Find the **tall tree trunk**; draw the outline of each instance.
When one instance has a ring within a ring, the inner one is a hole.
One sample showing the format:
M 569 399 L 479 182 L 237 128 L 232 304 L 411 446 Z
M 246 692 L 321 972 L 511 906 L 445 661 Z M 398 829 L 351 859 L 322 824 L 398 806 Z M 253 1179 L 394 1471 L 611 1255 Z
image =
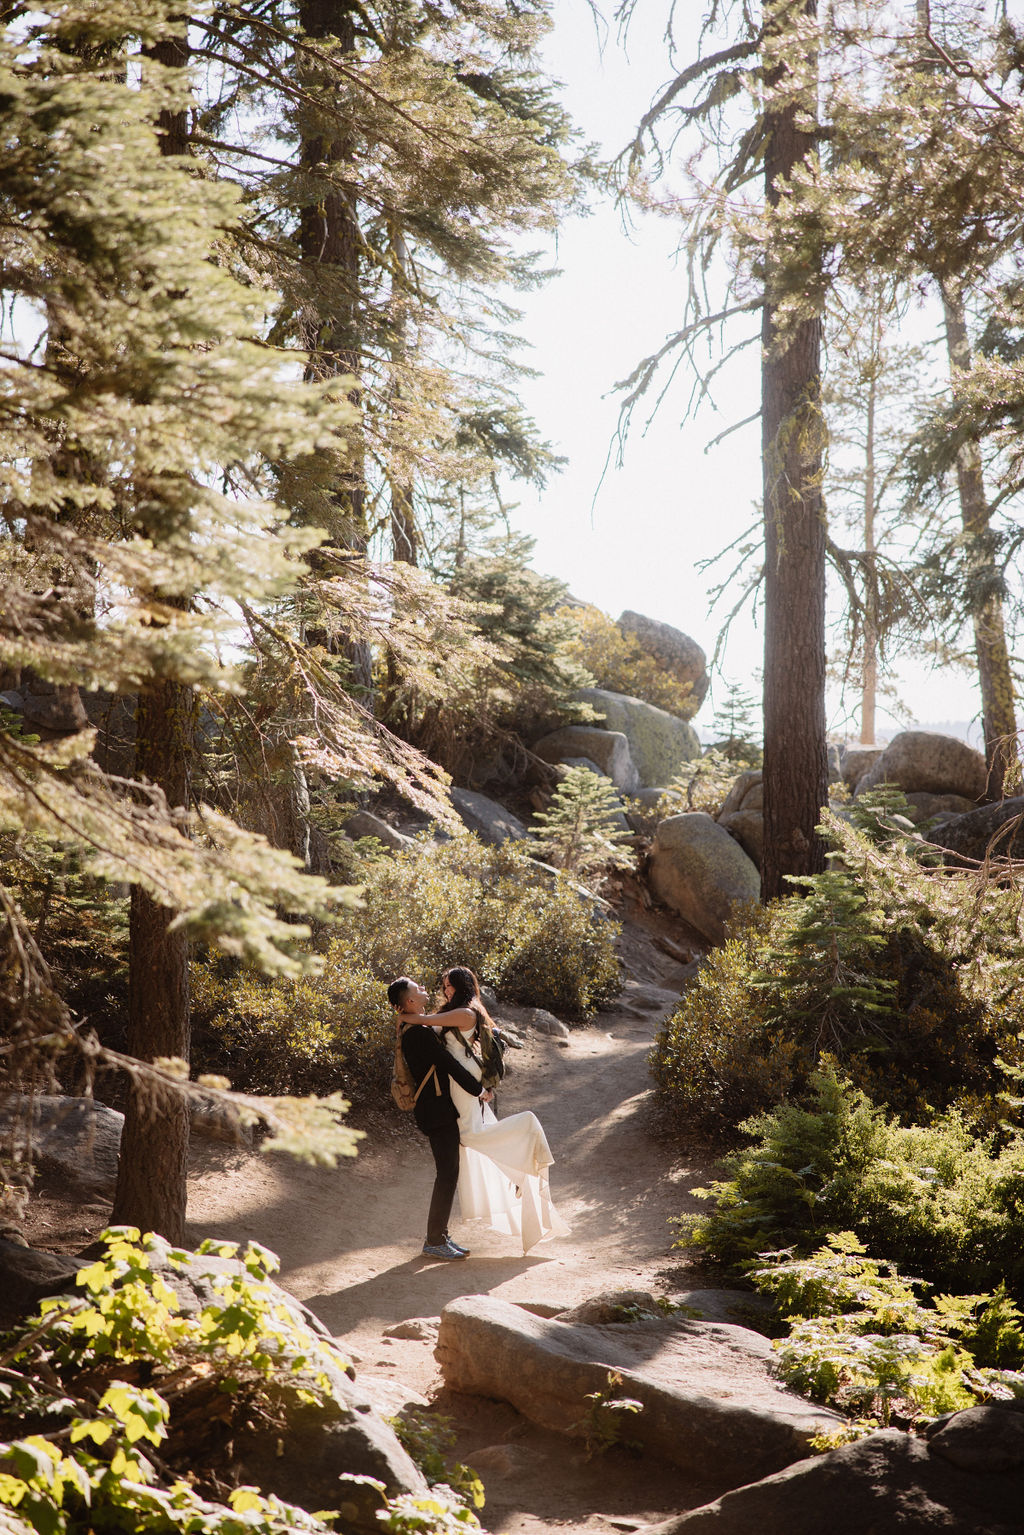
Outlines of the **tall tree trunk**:
M 1013 681 L 1005 632 L 1001 576 L 992 555 L 990 510 L 986 494 L 980 449 L 976 439 L 963 443 L 957 455 L 957 477 L 962 526 L 969 539 L 969 599 L 981 697 L 989 798 L 1001 799 L 1008 770 L 1019 762 Z M 951 384 L 955 389 L 956 375 L 970 369 L 971 353 L 962 289 L 947 281 L 941 287 Z
M 860 742 L 865 745 L 872 745 L 875 741 L 878 664 L 877 585 L 875 524 L 876 492 L 875 442 L 878 386 L 877 361 L 881 346 L 881 326 L 877 306 L 872 307 L 872 365 L 866 402 L 864 504 L 863 530 L 867 575 L 863 632 L 863 650 L 861 688 L 861 715 Z
M 394 313 L 391 352 L 392 369 L 391 403 L 392 415 L 398 429 L 395 436 L 400 448 L 404 435 L 401 430 L 401 422 L 406 408 L 403 402 L 402 376 L 407 362 L 407 325 L 404 312 L 404 280 L 408 267 L 408 253 L 404 234 L 396 224 L 389 231 L 393 273 L 391 284 L 392 309 Z M 391 473 L 389 483 L 393 560 L 417 565 L 418 546 L 417 531 L 414 516 L 413 485 L 407 476 Z
M 126 1106 L 112 1220 L 159 1233 L 174 1244 L 184 1241 L 190 1112 L 185 1094 L 138 1079 L 131 1082 Z M 146 1061 L 169 1056 L 188 1061 L 190 1046 L 190 1008 L 187 940 L 183 932 L 170 930 L 175 915 L 135 885 L 130 905 L 128 1053 Z M 195 700 L 191 687 L 165 680 L 140 689 L 136 719 L 136 775 L 161 789 L 171 810 L 185 813 L 189 800 L 189 780 L 193 749 Z M 158 124 L 161 154 L 178 155 L 188 152 L 187 112 L 161 112 Z M 189 60 L 185 36 L 154 44 L 151 56 L 166 67 L 184 68 Z
M 764 847 L 762 863 L 762 899 L 768 900 L 789 892 L 785 876 L 817 873 L 824 865 L 824 848 L 815 830 L 828 795 L 825 729 L 825 522 L 822 490 L 823 425 L 820 398 L 821 320 L 817 317 L 798 323 L 780 343 L 776 322 L 778 261 L 768 249 L 762 327 L 762 438 L 765 536 L 764 771 Z M 796 106 L 790 104 L 768 115 L 766 122 L 765 185 L 768 202 L 778 203 L 781 183 L 814 151 L 814 134 L 798 126 Z M 805 0 L 804 15 L 816 17 L 816 0 Z
M 300 124 L 299 164 L 316 182 L 333 173 L 335 184 L 318 188 L 314 197 L 302 207 L 299 220 L 299 247 L 306 274 L 307 291 L 303 340 L 310 376 L 319 380 L 345 376 L 353 380 L 347 398 L 358 408 L 361 404 L 362 355 L 360 329 L 360 230 L 354 189 L 342 186 L 344 168 L 353 162 L 352 134 L 336 124 L 328 129 L 308 104 L 304 110 L 308 115 Z M 347 434 L 345 456 L 338 459 L 330 499 L 333 513 L 327 530 L 334 545 L 365 553 L 368 543 L 364 454 L 358 426 Z M 343 56 L 356 53 L 358 5 L 349 0 L 299 0 L 298 15 L 303 34 L 316 44 L 335 37 Z M 369 692 L 372 687 L 372 664 L 368 645 L 343 635 L 336 638 L 334 648 L 351 662 L 355 684 Z M 328 85 L 320 72 L 310 83 L 322 93 Z M 302 72 L 318 71 L 319 67 L 300 60 Z

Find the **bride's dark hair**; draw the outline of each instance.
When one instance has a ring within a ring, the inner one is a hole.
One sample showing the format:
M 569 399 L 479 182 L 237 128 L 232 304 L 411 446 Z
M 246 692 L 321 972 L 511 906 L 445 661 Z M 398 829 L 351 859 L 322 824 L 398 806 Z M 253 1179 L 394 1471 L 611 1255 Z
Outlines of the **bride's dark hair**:
M 459 1009 L 467 1009 L 474 1013 L 478 1019 L 493 1028 L 494 1025 L 481 998 L 478 979 L 472 970 L 463 966 L 455 966 L 442 973 L 441 982 L 447 981 L 452 987 L 452 995 L 438 1011 L 442 1013 Z

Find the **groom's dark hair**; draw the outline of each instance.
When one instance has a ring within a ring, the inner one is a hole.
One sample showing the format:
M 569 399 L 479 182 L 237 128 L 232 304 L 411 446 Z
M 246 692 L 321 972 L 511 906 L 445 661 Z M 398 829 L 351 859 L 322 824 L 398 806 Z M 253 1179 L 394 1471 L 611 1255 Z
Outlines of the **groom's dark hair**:
M 407 991 L 414 984 L 410 977 L 402 976 L 392 981 L 387 987 L 387 996 L 390 1006 L 397 1011 L 400 1007 Z

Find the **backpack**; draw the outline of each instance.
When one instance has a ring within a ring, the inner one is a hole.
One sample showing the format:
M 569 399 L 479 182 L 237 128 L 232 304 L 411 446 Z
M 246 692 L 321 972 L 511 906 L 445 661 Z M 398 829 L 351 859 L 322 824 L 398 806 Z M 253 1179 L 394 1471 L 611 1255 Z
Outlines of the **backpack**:
M 417 1088 L 401 1047 L 403 1025 L 400 1020 L 396 1025 L 396 1034 L 391 1089 L 392 1099 L 400 1110 L 412 1111 L 420 1094 L 433 1076 L 435 1091 L 439 1096 L 441 1091 L 437 1075 L 436 1068 L 433 1064 Z
M 505 1075 L 506 1068 L 504 1057 L 506 1047 L 502 1038 L 497 1030 L 492 1028 L 482 1020 L 478 1020 L 476 1035 L 482 1072 L 482 1080 L 484 1087 L 493 1090 Z

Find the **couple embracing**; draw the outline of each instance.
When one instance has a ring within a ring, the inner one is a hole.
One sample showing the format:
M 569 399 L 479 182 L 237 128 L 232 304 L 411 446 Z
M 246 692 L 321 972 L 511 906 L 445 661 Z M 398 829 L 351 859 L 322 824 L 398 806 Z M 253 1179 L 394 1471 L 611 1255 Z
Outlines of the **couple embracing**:
M 440 980 L 445 1004 L 435 1013 L 427 1013 L 428 993 L 409 977 L 399 977 L 388 986 L 388 1000 L 397 1013 L 402 1052 L 418 1090 L 413 1113 L 432 1150 L 436 1174 L 428 1215 L 424 1256 L 451 1261 L 467 1257 L 469 1250 L 452 1239 L 447 1228 L 457 1186 L 463 1219 L 484 1219 L 494 1230 L 521 1239 L 524 1254 L 547 1236 L 568 1234 L 551 1201 L 547 1171 L 553 1160 L 540 1120 L 529 1111 L 498 1120 L 490 1106 L 494 1095 L 484 1081 L 484 1066 L 478 1046 L 484 1031 L 492 1027 L 473 971 L 458 965 L 445 972 Z

